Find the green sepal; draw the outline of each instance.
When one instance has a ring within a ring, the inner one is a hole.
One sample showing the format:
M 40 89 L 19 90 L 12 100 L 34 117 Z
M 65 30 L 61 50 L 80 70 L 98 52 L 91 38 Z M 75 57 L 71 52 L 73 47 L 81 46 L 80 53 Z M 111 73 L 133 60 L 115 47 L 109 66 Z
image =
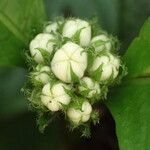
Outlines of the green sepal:
M 43 85 L 43 83 L 35 79 L 36 75 L 34 74 L 36 73 L 30 72 L 28 78 L 33 86 L 38 87 Z
M 118 75 L 112 84 L 112 86 L 116 84 L 120 84 L 122 80 L 122 78 L 124 78 L 128 73 L 128 69 L 125 64 L 126 63 L 121 62 L 121 64 L 119 68 L 119 74 Z
M 107 85 L 101 85 L 101 98 L 102 100 L 107 99 L 108 87 Z
M 34 57 L 31 57 L 30 53 L 29 55 L 29 50 L 27 50 L 24 52 L 25 56 L 24 54 L 26 61 L 27 62 L 25 62 L 27 66 L 29 71 L 32 70 L 33 70 L 34 66 L 35 68 L 37 64 L 33 58 Z
M 91 137 L 91 133 L 90 126 L 89 124 L 85 124 L 81 126 L 80 129 L 79 129 L 82 135 L 80 136 L 83 137 L 90 138 Z
M 43 133 L 45 129 L 49 124 L 51 121 L 52 123 L 52 115 L 51 114 L 47 112 L 48 113 L 43 112 L 39 111 L 41 112 L 37 112 L 37 124 L 40 132 Z
M 97 125 L 95 124 L 99 123 L 100 119 L 99 112 L 95 110 L 93 110 L 91 114 L 91 117 L 90 118 L 94 125 Z
M 109 35 L 109 37 L 111 44 L 112 47 L 110 52 L 115 53 L 113 54 L 118 54 L 120 47 L 121 44 L 120 43 L 117 37 L 111 36 L 113 35 Z
M 101 65 L 94 71 L 90 72 L 90 73 L 93 78 L 94 79 L 99 82 L 100 82 L 100 76 L 101 78 L 103 64 Z
M 49 111 L 45 112 L 41 111 L 37 111 L 37 121 L 36 119 L 38 127 L 40 132 L 43 133 L 44 133 L 46 127 L 53 121 L 54 121 L 54 119 L 58 116 L 59 112 L 57 112 L 53 113 Z
M 35 49 L 39 50 L 44 60 L 44 63 L 41 64 L 45 65 L 43 64 L 48 65 L 49 65 L 52 58 L 52 55 L 47 51 L 41 48 L 37 48 Z M 33 55 L 33 57 L 34 57 L 34 56 Z
M 78 30 L 77 31 L 73 36 L 71 39 L 72 39 L 72 41 L 78 44 L 80 44 L 80 34 L 83 28 L 82 28 Z
M 87 69 L 88 71 L 91 67 L 94 61 L 95 56 L 94 47 L 90 46 L 86 48 L 84 52 L 88 53 L 87 54 L 88 62 Z
M 90 138 L 91 134 L 90 126 L 90 122 L 89 121 L 84 123 L 74 124 L 74 123 L 69 121 L 68 123 L 70 124 L 68 126 L 70 131 L 72 132 L 76 130 L 76 131 L 80 131 L 79 132 L 81 136 L 81 137 Z
M 71 80 L 72 81 L 75 83 L 78 83 L 79 82 L 79 78 L 78 77 L 74 72 L 72 68 L 71 63 L 70 64 L 70 68 Z
M 80 94 L 85 98 L 87 98 L 87 96 L 91 90 L 90 89 L 86 89 L 80 92 Z

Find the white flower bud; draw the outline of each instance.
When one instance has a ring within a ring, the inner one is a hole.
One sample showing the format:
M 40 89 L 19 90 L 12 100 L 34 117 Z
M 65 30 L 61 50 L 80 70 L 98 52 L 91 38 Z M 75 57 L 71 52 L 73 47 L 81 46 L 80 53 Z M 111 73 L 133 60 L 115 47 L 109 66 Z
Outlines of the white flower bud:
M 35 72 L 32 73 L 35 80 L 44 84 L 48 83 L 50 79 L 49 73 L 50 75 L 51 71 L 51 70 L 49 66 L 44 66 L 38 65 L 36 68 Z
M 98 56 L 94 61 L 92 66 L 90 70 L 92 75 L 94 72 L 99 74 L 96 75 L 99 76 L 99 81 L 107 81 L 112 75 L 113 80 L 114 79 L 117 77 L 119 70 L 120 63 L 119 59 L 112 55 L 113 54 L 108 53 L 108 55 Z
M 80 93 L 88 98 L 91 98 L 96 96 L 100 94 L 101 93 L 100 86 L 98 83 L 98 82 L 95 81 L 88 77 L 83 77 L 80 83 L 79 88 Z
M 53 111 L 57 111 L 61 109 L 62 109 L 63 106 L 61 105 L 68 105 L 70 103 L 71 97 L 66 93 L 65 89 L 69 90 L 69 87 L 67 85 L 60 83 L 59 83 L 52 85 L 52 88 L 51 85 L 52 84 L 48 83 L 43 87 L 42 91 L 41 100 L 46 107 L 50 110 Z
M 83 46 L 88 46 L 90 42 L 91 38 L 91 28 L 90 24 L 86 21 L 79 19 L 71 19 L 67 21 L 66 22 L 63 29 L 63 36 L 66 37 L 71 38 L 78 32 L 80 32 L 79 37 L 80 45 Z
M 84 101 L 82 104 L 81 109 L 76 109 L 72 107 L 68 109 L 67 114 L 69 118 L 73 123 L 78 124 L 81 122 L 87 122 L 90 118 L 91 113 L 92 111 L 92 107 L 88 101 Z
M 108 55 L 112 64 L 118 69 L 119 69 L 120 65 L 120 61 L 119 57 L 115 56 L 111 55 L 113 54 L 108 53 Z
M 113 78 L 116 78 L 119 72 L 120 63 L 120 59 L 116 56 L 115 58 L 113 55 L 109 55 L 111 62 L 113 65 Z
M 111 40 L 112 39 L 108 39 L 110 38 L 106 35 L 104 34 L 100 35 L 99 35 L 92 38 L 91 43 L 94 47 L 96 51 L 99 51 L 106 50 L 110 51 L 112 47 Z
M 70 120 L 76 124 L 77 124 L 81 121 L 82 115 L 81 111 L 73 108 L 69 108 L 67 112 L 67 114 L 70 119 Z
M 56 32 L 58 29 L 60 24 L 61 26 L 62 22 L 60 20 L 59 22 L 55 22 L 51 23 L 45 27 L 44 31 L 45 33 L 49 33 Z
M 52 60 L 51 65 L 52 71 L 58 79 L 62 80 L 63 82 L 70 83 L 73 81 L 73 77 L 72 73 L 74 73 L 75 76 L 80 79 L 81 78 L 83 77 L 85 70 L 87 67 L 87 53 L 82 51 L 84 51 L 84 49 L 80 47 L 80 46 L 76 44 L 71 42 L 67 42 L 66 44 L 62 46 L 59 50 L 57 50 Z
M 92 110 L 91 104 L 87 101 L 84 101 L 82 105 L 82 111 L 84 115 L 87 115 L 91 114 Z
M 51 54 L 51 53 L 53 50 L 54 42 L 51 40 L 54 40 L 54 36 L 51 34 L 43 33 L 38 34 L 31 42 L 30 45 L 30 51 L 31 55 L 35 58 L 34 59 L 37 63 L 41 63 L 44 62 L 44 59 L 40 50 L 46 51 Z

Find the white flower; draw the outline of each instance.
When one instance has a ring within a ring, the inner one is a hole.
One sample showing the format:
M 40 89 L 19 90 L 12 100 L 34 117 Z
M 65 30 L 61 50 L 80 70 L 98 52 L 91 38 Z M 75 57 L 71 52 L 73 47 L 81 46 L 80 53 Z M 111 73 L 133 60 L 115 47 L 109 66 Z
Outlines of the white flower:
M 82 104 L 82 105 L 81 109 L 76 109 L 72 107 L 68 109 L 67 114 L 69 118 L 73 123 L 78 124 L 81 122 L 86 122 L 90 119 L 91 111 L 92 113 L 92 108 L 91 104 L 87 101 L 84 101 Z
M 119 58 L 116 57 L 109 53 L 107 55 L 99 56 L 95 59 L 92 66 L 90 70 L 91 74 L 91 75 L 95 73 L 98 73 L 97 77 L 98 75 L 99 77 L 99 81 L 107 81 L 112 75 L 112 77 L 114 80 L 117 76 L 119 72 L 120 61 Z
M 57 111 L 61 109 L 62 109 L 63 106 L 61 105 L 68 105 L 70 103 L 71 97 L 66 93 L 65 89 L 69 90 L 69 87 L 67 85 L 60 83 L 55 84 L 51 86 L 51 85 L 52 84 L 48 83 L 43 87 L 42 91 L 41 100 L 46 107 L 50 110 L 53 111 Z
M 44 30 L 45 33 L 49 33 L 56 32 L 58 29 L 60 24 L 61 26 L 62 22 L 60 21 L 58 22 L 53 22 L 47 25 Z
M 37 63 L 41 63 L 44 62 L 44 59 L 42 55 L 41 50 L 45 51 L 51 54 L 51 53 L 53 50 L 54 42 L 51 40 L 54 40 L 54 36 L 51 34 L 43 33 L 38 34 L 31 42 L 30 45 L 30 51 L 31 55 L 35 58 L 34 59 Z
M 35 80 L 44 84 L 48 83 L 50 79 L 50 75 L 51 71 L 50 67 L 48 66 L 37 65 L 36 70 L 36 71 L 32 73 Z
M 80 46 L 76 44 L 71 42 L 67 42 L 66 44 L 62 46 L 59 50 L 57 50 L 52 60 L 51 65 L 52 71 L 58 79 L 62 80 L 63 82 L 70 83 L 73 81 L 73 77 L 72 73 L 74 73 L 75 76 L 80 79 L 81 78 L 83 77 L 85 70 L 87 67 L 87 53 L 82 51 L 84 51 L 84 49 L 80 47 Z
M 92 38 L 91 43 L 94 47 L 96 51 L 99 51 L 106 50 L 110 51 L 112 47 L 111 40 L 107 35 L 103 34 L 96 36 Z
M 91 98 L 96 96 L 100 94 L 101 93 L 100 84 L 99 86 L 98 82 L 95 81 L 88 77 L 83 77 L 80 83 L 79 88 L 79 92 L 84 95 L 88 98 Z
M 90 24 L 86 21 L 79 19 L 70 19 L 69 21 L 68 19 L 64 25 L 63 30 L 63 36 L 66 37 L 72 38 L 77 32 L 80 32 L 79 37 L 79 41 L 81 46 L 88 46 L 90 42 L 91 38 L 91 28 Z

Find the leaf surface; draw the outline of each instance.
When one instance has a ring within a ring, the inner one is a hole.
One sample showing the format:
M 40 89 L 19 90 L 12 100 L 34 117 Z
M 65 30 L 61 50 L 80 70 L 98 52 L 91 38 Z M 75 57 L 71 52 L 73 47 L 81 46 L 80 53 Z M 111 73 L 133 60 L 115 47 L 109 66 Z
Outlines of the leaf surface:
M 109 95 L 109 99 L 106 104 L 110 110 L 115 120 L 116 124 L 116 128 L 120 149 L 121 150 L 148 150 L 150 142 L 150 116 L 150 78 L 150 17 L 145 23 L 138 37 L 132 42 L 124 56 L 124 60 L 128 68 L 128 75 L 123 81 L 121 85 L 116 88 L 112 88 L 113 92 Z

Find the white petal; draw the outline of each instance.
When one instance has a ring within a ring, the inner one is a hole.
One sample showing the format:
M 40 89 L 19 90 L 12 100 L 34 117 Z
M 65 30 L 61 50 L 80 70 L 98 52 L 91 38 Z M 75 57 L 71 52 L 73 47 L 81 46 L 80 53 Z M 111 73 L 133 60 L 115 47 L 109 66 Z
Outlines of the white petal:
M 79 110 L 73 109 L 75 108 L 70 108 L 69 110 L 68 108 L 67 114 L 70 120 L 75 123 L 78 124 L 80 122 L 82 115 L 81 116 L 81 111 Z
M 119 72 L 117 68 L 115 67 L 113 67 L 113 78 L 115 79 L 117 76 Z
M 91 28 L 88 22 L 85 21 L 80 19 L 71 19 L 73 20 L 68 20 L 65 24 L 63 30 L 63 36 L 68 37 L 70 38 L 74 36 L 77 31 L 81 30 L 80 37 L 79 36 L 80 40 L 80 45 L 82 46 L 86 46 L 90 43 L 91 37 Z
M 87 65 L 87 53 L 82 51 L 85 49 L 83 49 L 80 47 L 81 48 L 75 49 L 77 50 L 73 53 L 71 58 L 73 58 L 71 59 L 82 64 L 84 64 L 85 68 Z
M 78 51 L 76 50 L 80 51 L 83 50 L 80 46 L 72 42 L 67 42 L 66 44 L 62 46 L 62 48 L 65 53 L 68 57 L 72 57 L 72 54 L 74 54 L 74 52 Z M 80 49 L 81 49 L 82 50 L 80 50 Z
M 56 77 L 64 82 L 69 83 L 71 82 L 71 79 L 70 64 L 75 74 L 80 78 L 82 77 L 87 66 L 87 54 L 85 52 L 81 53 L 83 50 L 84 49 L 80 47 L 76 44 L 71 42 L 68 42 L 60 48 L 55 54 L 52 60 L 51 65 L 52 70 Z
M 54 23 L 47 25 L 44 30 L 45 33 L 50 33 L 53 32 L 51 31 L 56 32 L 57 28 L 58 30 L 58 25 L 55 21 Z
M 95 44 L 94 43 L 99 41 L 102 42 L 100 41 L 108 42 L 104 44 L 99 46 L 94 46 L 96 50 L 96 51 L 100 51 L 103 50 L 104 46 L 106 49 L 107 50 L 109 50 L 107 51 L 111 50 L 112 46 L 110 41 L 108 40 L 110 40 L 106 35 L 102 34 L 103 35 L 99 35 L 94 37 L 93 38 L 91 41 L 91 43 Z
M 62 103 L 60 104 L 68 105 L 70 103 L 70 99 L 71 99 L 69 95 L 65 94 L 66 95 L 59 96 L 55 98 L 56 101 Z
M 38 81 L 42 82 L 44 84 L 48 83 L 50 79 L 49 75 L 45 73 L 40 73 L 39 75 L 35 76 L 35 79 Z
M 66 61 L 68 58 L 68 57 L 65 52 L 60 49 L 61 50 L 56 51 L 56 52 L 51 63 L 53 65 L 55 63 Z
M 61 83 L 57 83 L 59 84 L 54 84 L 52 88 L 52 91 L 53 95 L 58 96 L 66 94 L 64 88 L 65 85 Z
M 70 66 L 68 62 L 59 62 L 61 63 L 56 63 L 53 65 L 52 63 L 52 67 L 51 67 L 53 72 L 57 78 L 63 81 L 63 82 L 70 83 L 71 81 L 70 70 Z
M 83 28 L 80 34 L 80 45 L 83 46 L 88 46 L 90 42 L 91 38 L 91 27 L 89 26 L 90 27 Z
M 50 53 L 52 52 L 54 43 L 49 41 L 55 38 L 54 37 L 54 36 L 50 34 L 45 33 L 41 33 L 37 35 L 30 43 L 30 51 L 32 56 L 34 56 L 35 61 L 39 63 L 43 62 L 43 58 L 41 54 L 41 52 L 39 52 L 38 48 L 40 48 L 44 50 L 49 52 Z
M 113 66 L 110 64 L 104 64 L 102 67 L 102 73 L 100 79 L 102 81 L 106 80 L 110 78 L 113 72 Z
M 46 96 L 42 95 L 41 98 L 41 100 L 46 107 L 48 106 L 48 104 L 51 100 L 52 99 L 48 96 Z
M 83 86 L 81 81 L 81 84 L 80 86 L 79 84 L 79 91 L 81 92 L 87 90 L 89 90 L 89 92 L 86 96 L 87 98 L 91 98 L 95 95 L 100 94 L 100 84 L 99 86 L 98 82 L 95 81 L 88 77 L 83 77 L 82 80 L 80 80 L 84 82 L 84 84 Z
M 41 67 L 40 71 L 42 72 L 46 72 L 50 73 L 51 71 L 50 67 L 48 66 L 44 66 L 42 67 Z
M 92 111 L 92 106 L 91 105 L 88 101 L 84 101 L 86 102 L 83 102 L 82 107 L 82 113 L 86 115 L 90 114 Z
M 44 62 L 44 61 L 43 57 L 41 53 L 38 49 L 34 49 L 30 51 L 32 56 L 33 56 L 34 60 L 38 63 L 40 63 Z
M 44 95 L 51 96 L 52 94 L 50 88 L 51 88 L 50 83 L 48 83 L 45 85 L 44 86 L 42 90 L 42 92 Z
M 77 63 L 72 61 L 71 64 L 72 69 L 74 73 L 75 73 L 78 78 L 82 78 L 84 74 L 85 69 L 84 71 L 82 68 L 82 66 L 80 66 L 80 63 Z
M 118 69 L 120 65 L 120 59 L 118 57 L 111 54 L 109 54 L 110 60 L 111 62 L 114 66 L 115 67 Z
M 92 79 L 88 77 L 83 77 L 82 79 L 89 89 L 92 89 L 94 87 L 94 83 Z
M 76 21 L 72 20 L 68 20 L 65 24 L 63 30 L 63 36 L 71 38 L 69 37 L 71 37 L 75 34 L 78 28 L 77 29 L 77 25 Z
M 103 56 L 99 57 L 96 57 L 96 58 L 93 63 L 91 70 L 93 71 L 97 70 L 100 65 L 105 64 L 106 64 L 110 61 L 108 56 Z
M 57 111 L 61 109 L 61 106 L 58 102 L 54 101 L 50 101 L 52 102 L 48 103 L 48 107 L 47 105 L 48 109 L 50 109 L 52 111 Z
M 82 122 L 86 122 L 90 119 L 90 115 L 83 115 L 82 118 Z

